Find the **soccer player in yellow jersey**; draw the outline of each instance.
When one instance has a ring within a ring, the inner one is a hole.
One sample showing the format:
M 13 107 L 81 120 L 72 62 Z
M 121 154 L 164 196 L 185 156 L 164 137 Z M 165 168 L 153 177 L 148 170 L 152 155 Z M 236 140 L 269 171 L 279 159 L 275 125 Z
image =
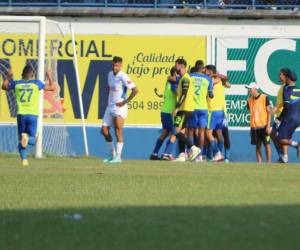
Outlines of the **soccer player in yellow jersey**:
M 34 70 L 30 65 L 26 65 L 23 70 L 22 74 L 22 78 L 19 80 L 15 80 L 13 77 L 12 69 L 10 68 L 4 80 L 2 85 L 2 89 L 8 91 L 13 90 L 16 96 L 17 112 L 17 123 L 19 140 L 18 148 L 23 167 L 29 165 L 27 158 L 27 146 L 30 145 L 34 146 L 36 142 L 37 130 L 37 126 L 39 111 L 39 93 L 41 90 L 50 91 L 54 91 L 55 87 L 50 72 L 46 72 L 48 80 L 48 84 L 45 84 L 39 80 L 35 78 Z
M 175 106 L 177 102 L 177 85 L 178 85 L 177 81 L 175 81 L 167 80 L 166 85 L 165 83 L 164 98 L 163 105 L 161 109 L 161 116 L 162 132 L 160 136 L 157 140 L 153 151 L 150 157 L 150 160 L 158 160 L 160 159 L 158 155 L 159 151 L 165 140 L 170 134 L 173 130 L 173 119 L 172 114 L 175 108 Z M 170 71 L 170 75 L 175 77 L 176 79 L 176 68 L 172 67 Z
M 207 125 L 208 117 L 208 107 L 207 98 L 213 98 L 213 82 L 211 77 L 203 73 L 204 67 L 204 63 L 200 64 L 200 60 L 196 62 L 196 66 L 191 68 L 190 76 L 194 85 L 195 91 L 194 95 L 195 109 L 193 113 L 193 117 L 188 124 L 188 128 L 189 138 L 191 141 L 195 141 L 196 145 L 200 147 L 202 152 L 204 147 L 205 141 L 205 133 Z M 195 160 L 200 162 L 203 160 L 201 153 Z
M 171 156 L 174 151 L 175 144 L 176 138 L 180 141 L 186 145 L 189 151 L 189 159 L 194 160 L 200 152 L 200 149 L 193 144 L 187 137 L 185 134 L 185 130 L 188 120 L 192 118 L 192 114 L 195 108 L 194 101 L 194 88 L 190 77 L 187 71 L 187 63 L 182 57 L 176 60 L 175 65 L 177 72 L 181 77 L 178 84 L 177 95 L 178 96 L 176 105 L 173 113 L 174 121 L 174 127 L 173 132 L 170 138 L 170 142 L 166 150 L 165 155 Z M 173 160 L 173 157 L 165 158 L 163 159 L 167 160 Z
M 222 131 L 224 125 L 225 119 L 225 90 L 221 78 L 217 76 L 216 66 L 212 65 L 206 65 L 205 68 L 205 73 L 213 78 L 214 87 L 213 90 L 213 98 L 208 98 L 208 112 L 209 110 L 208 121 L 207 131 L 206 133 L 209 144 L 213 152 L 213 161 L 219 161 L 223 160 L 223 155 L 222 157 L 221 151 L 218 147 L 218 140 L 220 146 L 224 144 L 223 140 Z M 217 139 L 216 141 L 213 134 L 214 129 L 216 132 Z

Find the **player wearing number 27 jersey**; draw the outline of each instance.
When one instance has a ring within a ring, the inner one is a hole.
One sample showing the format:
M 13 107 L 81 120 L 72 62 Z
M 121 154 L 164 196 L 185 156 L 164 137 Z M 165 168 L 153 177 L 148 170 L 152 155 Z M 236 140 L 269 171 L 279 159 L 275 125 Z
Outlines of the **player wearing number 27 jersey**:
M 34 76 L 34 72 L 31 66 L 27 65 L 23 70 L 22 76 L 22 80 L 13 80 L 12 75 L 12 70 L 9 71 L 6 78 L 3 83 L 2 88 L 4 90 L 12 90 L 15 92 L 17 108 L 17 117 L 18 133 L 20 141 L 18 147 L 23 166 L 27 166 L 28 164 L 26 152 L 27 145 L 35 145 L 36 140 L 37 128 L 37 123 L 39 112 L 39 91 L 44 89 L 48 91 L 53 91 L 54 89 L 53 80 L 52 82 L 51 74 L 47 71 L 47 76 L 50 83 L 46 85 L 39 80 L 33 78 Z

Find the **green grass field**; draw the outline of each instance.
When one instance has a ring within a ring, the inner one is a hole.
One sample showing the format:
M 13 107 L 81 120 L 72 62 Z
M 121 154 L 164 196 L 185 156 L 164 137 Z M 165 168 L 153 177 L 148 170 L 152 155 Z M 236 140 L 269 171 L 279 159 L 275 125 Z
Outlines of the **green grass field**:
M 140 161 L 126 161 L 121 165 L 105 165 L 98 159 L 52 158 L 40 160 L 30 159 L 31 167 L 21 168 L 17 156 L 0 156 L 0 250 L 49 250 L 132 249 L 143 250 L 164 249 L 168 250 L 211 249 L 231 249 L 248 250 L 300 249 L 300 165 L 216 164 L 177 163 Z M 66 219 L 63 215 L 77 213 L 83 216 L 80 221 Z

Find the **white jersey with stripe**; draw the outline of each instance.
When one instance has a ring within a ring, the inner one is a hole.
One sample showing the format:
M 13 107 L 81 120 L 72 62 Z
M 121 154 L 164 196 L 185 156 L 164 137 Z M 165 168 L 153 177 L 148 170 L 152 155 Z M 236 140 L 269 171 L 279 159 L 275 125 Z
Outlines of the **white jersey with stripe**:
M 110 71 L 108 75 L 109 96 L 108 99 L 108 106 L 112 108 L 115 107 L 115 104 L 122 101 L 126 100 L 127 96 L 127 89 L 132 89 L 136 86 L 135 85 L 131 80 L 127 74 L 122 71 L 118 72 L 115 76 L 113 72 L 114 71 Z

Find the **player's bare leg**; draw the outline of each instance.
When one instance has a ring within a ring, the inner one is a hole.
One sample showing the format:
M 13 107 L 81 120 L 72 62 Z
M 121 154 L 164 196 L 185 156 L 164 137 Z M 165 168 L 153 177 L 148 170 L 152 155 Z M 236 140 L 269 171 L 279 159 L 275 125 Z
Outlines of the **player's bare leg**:
M 267 163 L 271 163 L 271 148 L 270 144 L 266 144 L 265 146 L 266 156 Z
M 256 145 L 256 154 L 257 162 L 260 163 L 262 162 L 262 158 L 261 145 Z
M 102 126 L 101 131 L 102 135 L 103 135 L 108 146 L 110 153 L 109 151 L 109 156 L 103 160 L 105 161 L 103 162 L 108 162 L 112 160 L 115 157 L 116 153 L 115 148 L 113 144 L 113 140 L 111 135 L 110 132 L 110 127 L 106 126 Z

